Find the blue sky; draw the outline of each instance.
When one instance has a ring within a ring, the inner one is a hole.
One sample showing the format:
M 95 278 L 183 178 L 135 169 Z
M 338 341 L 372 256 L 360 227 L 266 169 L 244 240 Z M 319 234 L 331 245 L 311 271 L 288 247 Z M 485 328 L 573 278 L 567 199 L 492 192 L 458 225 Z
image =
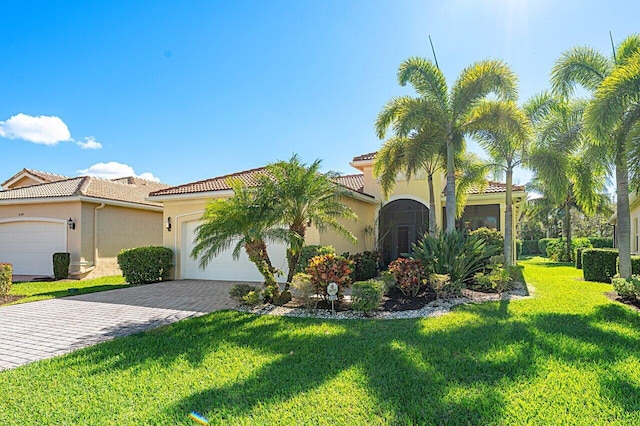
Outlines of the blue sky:
M 176 185 L 255 167 L 299 153 L 307 163 L 321 157 L 324 168 L 346 173 L 357 172 L 348 165 L 353 156 L 377 150 L 381 144 L 374 132 L 375 117 L 390 97 L 411 92 L 396 83 L 397 66 L 410 55 L 432 58 L 428 35 L 433 39 L 441 68 L 451 83 L 465 66 L 485 58 L 502 59 L 520 76 L 520 102 L 547 87 L 549 70 L 562 51 L 577 45 L 588 45 L 610 53 L 609 29 L 617 42 L 639 29 L 640 1 L 517 0 L 387 1 L 109 1 L 42 1 L 3 1 L 0 35 L 2 101 L 0 105 L 0 142 L 4 156 L 0 182 L 25 167 L 74 176 L 80 173 L 142 175 Z M 519 173 L 515 181 L 525 184 L 529 174 Z

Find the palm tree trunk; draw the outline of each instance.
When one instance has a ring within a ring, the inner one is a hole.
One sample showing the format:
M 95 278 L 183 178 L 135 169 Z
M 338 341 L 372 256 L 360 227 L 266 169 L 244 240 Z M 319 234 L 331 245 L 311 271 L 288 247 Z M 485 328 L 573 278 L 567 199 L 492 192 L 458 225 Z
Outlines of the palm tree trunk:
M 433 184 L 433 174 L 428 174 L 429 201 L 429 235 L 435 238 L 436 231 L 436 227 L 435 196 L 435 192 Z
M 453 139 L 452 136 L 449 136 L 446 147 L 447 151 L 447 171 L 446 194 L 446 220 L 447 224 L 446 229 L 447 233 L 455 231 L 456 206 L 455 187 L 455 165 Z
M 264 285 L 268 288 L 272 288 L 272 297 L 276 298 L 279 294 L 279 288 L 274 275 L 275 269 L 272 265 L 267 252 L 266 243 L 262 240 L 258 240 L 245 243 L 244 248 L 250 260 L 254 263 L 265 280 Z
M 295 270 L 297 266 L 301 252 L 302 247 L 304 243 L 304 239 L 306 231 L 306 226 L 303 224 L 292 224 L 289 229 L 300 237 L 300 241 L 297 241 L 291 244 L 287 252 L 288 273 L 286 282 L 285 287 L 285 291 L 289 290 L 290 284 L 295 274 Z
M 618 149 L 616 157 L 616 169 L 617 207 L 617 235 L 619 254 L 619 272 L 621 277 L 627 279 L 631 277 L 632 271 L 631 265 L 630 218 L 628 187 L 629 182 L 628 169 L 624 147 Z
M 572 261 L 572 251 L 571 246 L 572 248 L 571 227 L 571 203 L 567 200 L 564 207 L 565 211 L 564 226 L 564 233 L 567 241 L 566 245 L 567 245 L 565 256 L 566 261 Z
M 504 242 L 505 265 L 510 266 L 513 264 L 513 235 L 512 231 L 513 225 L 512 190 L 512 175 L 513 171 L 509 168 L 506 173 L 506 198 L 505 219 Z

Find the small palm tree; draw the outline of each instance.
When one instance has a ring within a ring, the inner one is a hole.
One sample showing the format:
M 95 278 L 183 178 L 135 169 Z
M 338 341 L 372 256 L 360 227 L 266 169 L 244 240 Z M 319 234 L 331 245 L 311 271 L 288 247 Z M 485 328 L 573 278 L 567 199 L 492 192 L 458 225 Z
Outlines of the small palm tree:
M 421 133 L 427 132 L 434 137 L 425 138 L 424 143 L 432 143 L 438 146 L 434 151 L 438 151 L 441 145 L 445 146 L 447 179 L 446 192 L 446 206 L 447 232 L 455 230 L 456 204 L 456 177 L 455 154 L 464 143 L 464 137 L 473 126 L 472 117 L 478 118 L 474 111 L 479 102 L 492 93 L 499 99 L 513 99 L 516 95 L 516 76 L 506 64 L 500 61 L 488 60 L 478 62 L 463 70 L 450 91 L 443 73 L 434 63 L 424 58 L 412 57 L 401 63 L 398 73 L 398 81 L 404 87 L 408 82 L 417 93 L 417 97 L 405 96 L 393 98 L 386 104 L 376 120 L 376 130 L 379 137 L 384 138 L 388 128 L 392 127 L 396 136 L 401 138 L 408 137 L 415 132 Z
M 513 172 L 515 168 L 521 164 L 525 158 L 529 136 L 529 120 L 521 109 L 512 101 L 497 101 L 490 100 L 482 102 L 476 109 L 475 113 L 478 117 L 482 117 L 487 123 L 481 123 L 477 120 L 473 120 L 478 127 L 478 131 L 472 131 L 472 133 L 489 155 L 492 161 L 490 165 L 495 170 L 505 173 L 506 177 L 505 222 L 504 237 L 504 252 L 506 264 L 511 265 L 513 261 L 513 209 L 512 190 Z
M 273 267 L 267 251 L 267 242 L 289 242 L 298 240 L 287 229 L 275 227 L 277 220 L 272 202 L 265 202 L 264 198 L 259 196 L 256 188 L 246 188 L 239 180 L 231 180 L 229 183 L 233 190 L 234 194 L 230 199 L 215 199 L 209 202 L 202 217 L 203 223 L 196 228 L 196 244 L 192 251 L 191 256 L 195 259 L 199 259 L 200 267 L 205 268 L 212 259 L 233 246 L 233 258 L 237 260 L 243 248 L 251 261 L 255 264 L 264 279 L 265 286 L 271 289 L 273 297 L 277 297 L 279 292 L 275 276 L 277 269 Z
M 289 270 L 285 290 L 287 290 L 292 280 L 304 241 L 307 228 L 312 224 L 321 232 L 331 229 L 353 242 L 357 241 L 356 237 L 338 220 L 343 219 L 357 219 L 357 217 L 344 202 L 344 197 L 348 196 L 349 191 L 334 180 L 339 176 L 334 173 L 320 173 L 321 160 L 316 160 L 310 165 L 301 162 L 300 158 L 294 154 L 289 161 L 279 161 L 266 166 L 266 173 L 260 178 L 260 190 L 261 196 L 265 201 L 274 200 L 274 211 L 278 224 L 287 227 L 291 234 L 296 235 L 296 239 L 291 239 L 287 255 Z
M 563 232 L 567 240 L 567 252 L 564 257 L 568 260 L 572 257 L 571 244 L 571 209 L 576 208 L 589 215 L 593 214 L 603 202 L 605 185 L 605 170 L 599 158 L 601 154 L 585 129 L 584 120 L 584 112 L 588 102 L 581 100 L 570 101 L 545 93 L 532 97 L 524 107 L 533 122 L 535 130 L 535 137 L 527 163 L 536 174 L 529 187 L 540 193 L 554 205 L 564 210 L 564 219 Z
M 619 251 L 619 268 L 621 277 L 629 278 L 631 274 L 630 239 L 629 178 L 629 160 L 640 156 L 636 156 L 640 122 L 640 35 L 634 34 L 622 41 L 614 50 L 612 57 L 608 57 L 589 47 L 576 47 L 563 53 L 554 66 L 551 79 L 554 91 L 564 96 L 568 96 L 572 94 L 576 85 L 580 85 L 592 93 L 594 97 L 585 112 L 586 124 L 596 137 L 593 142 L 605 148 L 607 164 L 615 169 L 617 196 L 617 240 Z

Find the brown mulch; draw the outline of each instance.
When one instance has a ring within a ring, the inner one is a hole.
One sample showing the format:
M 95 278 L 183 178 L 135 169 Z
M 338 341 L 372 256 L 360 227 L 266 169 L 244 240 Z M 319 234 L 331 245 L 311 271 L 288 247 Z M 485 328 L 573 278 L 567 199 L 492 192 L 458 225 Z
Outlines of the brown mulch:
M 619 296 L 616 291 L 611 291 L 604 294 L 611 300 L 617 302 L 622 303 L 628 306 L 632 309 L 638 311 L 640 311 L 640 300 L 638 299 L 625 299 Z
M 24 297 L 26 296 L 16 295 L 8 295 L 4 297 L 0 297 L 0 305 L 8 304 Z

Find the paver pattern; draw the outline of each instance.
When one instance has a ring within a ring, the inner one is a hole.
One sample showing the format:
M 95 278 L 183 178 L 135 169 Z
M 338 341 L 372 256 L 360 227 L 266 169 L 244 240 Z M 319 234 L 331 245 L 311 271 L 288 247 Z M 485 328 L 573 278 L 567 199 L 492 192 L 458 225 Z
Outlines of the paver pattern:
M 39 360 L 53 357 L 117 337 L 124 336 L 147 330 L 188 318 L 203 315 L 217 310 L 233 308 L 237 305 L 227 294 L 233 283 L 218 281 L 180 280 L 113 290 L 102 292 L 8 306 L 0 308 L 0 370 L 12 368 Z

